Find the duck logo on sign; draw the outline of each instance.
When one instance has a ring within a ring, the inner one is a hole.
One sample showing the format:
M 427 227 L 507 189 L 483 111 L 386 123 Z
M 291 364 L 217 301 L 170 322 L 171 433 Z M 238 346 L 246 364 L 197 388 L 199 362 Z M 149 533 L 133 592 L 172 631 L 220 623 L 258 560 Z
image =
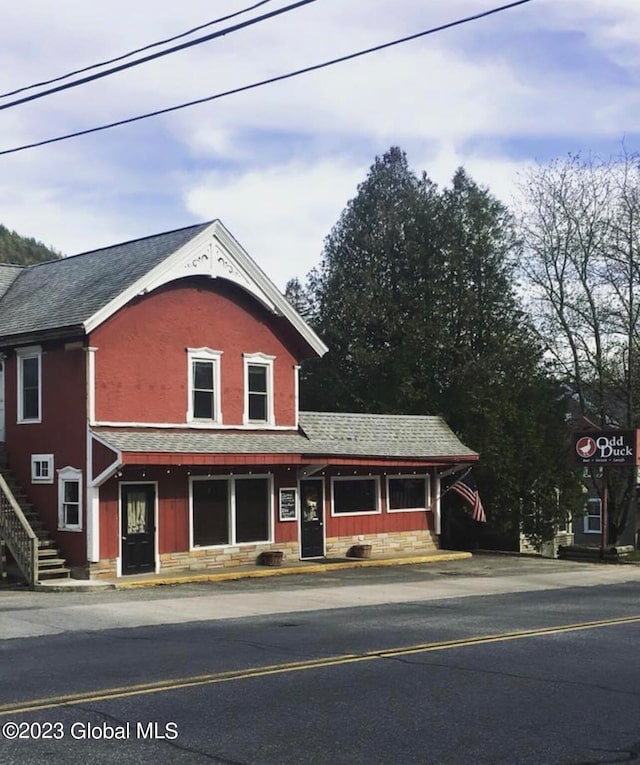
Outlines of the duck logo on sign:
M 577 461 L 584 465 L 636 465 L 638 431 L 602 431 L 592 434 L 576 434 L 575 441 L 575 453 Z
M 590 458 L 595 454 L 597 447 L 595 440 L 589 436 L 583 436 L 576 443 L 576 451 L 579 457 L 586 459 Z

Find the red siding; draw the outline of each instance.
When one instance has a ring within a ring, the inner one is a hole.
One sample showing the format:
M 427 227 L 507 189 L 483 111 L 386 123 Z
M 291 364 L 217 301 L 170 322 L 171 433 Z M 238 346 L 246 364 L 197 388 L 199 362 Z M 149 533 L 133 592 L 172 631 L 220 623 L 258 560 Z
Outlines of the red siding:
M 71 565 L 83 565 L 86 561 L 85 532 L 65 531 L 58 532 L 58 499 L 57 470 L 69 466 L 83 470 L 83 489 L 86 490 L 86 357 L 83 349 L 65 350 L 62 343 L 43 346 L 42 360 L 42 398 L 41 423 L 29 423 L 17 424 L 17 371 L 16 358 L 13 354 L 7 359 L 5 376 L 6 404 L 6 446 L 10 464 L 20 484 Z M 31 454 L 54 454 L 54 484 L 31 484 Z M 83 525 L 86 526 L 86 503 L 83 503 Z
M 120 533 L 118 522 L 119 517 L 118 502 L 119 483 L 118 479 L 114 477 L 101 486 L 99 491 L 100 499 L 99 521 L 100 559 L 114 559 L 118 557 Z
M 118 457 L 116 452 L 95 439 L 92 439 L 92 468 L 93 480 L 109 468 L 117 461 Z
M 158 495 L 158 545 L 160 554 L 185 551 L 189 549 L 189 479 L 191 472 L 184 468 L 170 469 L 157 467 L 143 469 L 122 469 L 123 476 L 110 478 L 100 489 L 100 559 L 115 558 L 119 553 L 119 489 L 121 482 L 156 482 Z M 296 486 L 295 472 L 284 470 L 274 472 L 273 486 L 274 490 L 273 500 L 274 538 L 276 542 L 293 541 L 297 539 L 298 522 L 280 522 L 278 511 L 279 488 Z M 227 470 L 211 470 L 210 475 L 229 475 Z M 253 470 L 254 474 L 263 471 L 259 469 Z
M 186 466 L 160 467 L 123 467 L 122 477 L 112 477 L 100 490 L 100 558 L 116 558 L 119 550 L 118 505 L 119 486 L 121 482 L 157 482 L 158 504 L 159 554 L 182 552 L 189 550 L 189 479 L 191 475 L 229 476 L 229 468 L 190 469 Z M 331 517 L 331 484 L 329 475 L 325 477 L 325 528 L 327 537 L 418 530 L 433 528 L 433 513 L 427 511 L 388 513 L 386 509 L 386 477 L 380 472 L 381 505 L 382 513 L 375 515 L 362 515 Z M 267 472 L 273 475 L 273 538 L 276 543 L 295 541 L 298 537 L 298 521 L 279 521 L 279 488 L 297 487 L 296 466 L 291 468 L 255 465 L 252 474 Z M 235 474 L 246 474 L 250 470 L 238 465 Z
M 298 362 L 276 331 L 274 318 L 253 299 L 223 283 L 191 278 L 170 284 L 127 305 L 91 334 L 90 344 L 98 349 L 96 356 L 96 420 L 104 422 L 185 423 L 188 404 L 187 375 L 187 348 L 207 347 L 223 353 L 221 365 L 223 424 L 242 425 L 244 403 L 244 353 L 263 353 L 276 357 L 274 368 L 274 397 L 276 425 L 293 426 L 295 421 L 294 367 Z
M 325 525 L 327 537 L 409 531 L 415 530 L 434 529 L 433 512 L 429 511 L 401 512 L 387 512 L 386 483 L 386 474 L 372 471 L 371 478 L 379 477 L 380 501 L 380 514 L 364 514 L 331 516 L 331 507 L 332 491 L 330 475 L 325 476 Z M 368 475 L 364 471 L 353 477 Z M 336 472 L 331 475 L 340 475 Z
M 298 520 L 292 521 L 279 521 L 279 488 L 295 488 L 297 485 L 296 481 L 297 471 L 297 467 L 288 469 L 282 469 L 276 472 L 274 476 L 274 542 L 290 542 L 298 539 L 298 532 L 299 524 Z

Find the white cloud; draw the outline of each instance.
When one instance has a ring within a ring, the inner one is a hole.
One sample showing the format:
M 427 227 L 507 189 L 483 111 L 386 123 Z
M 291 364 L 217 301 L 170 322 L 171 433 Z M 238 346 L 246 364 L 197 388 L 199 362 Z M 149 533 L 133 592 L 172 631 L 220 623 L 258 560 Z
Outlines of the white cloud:
M 640 67 L 640 6 L 636 0 L 537 0 L 518 9 L 319 72 L 109 132 L 0 158 L 0 222 L 73 253 L 219 216 L 280 287 L 294 274 L 302 278 L 319 259 L 323 240 L 375 158 L 394 143 L 408 151 L 410 165 L 445 186 L 459 164 L 502 199 L 509 202 L 516 173 L 534 160 L 538 151 L 562 155 L 577 148 L 628 137 L 629 150 L 640 135 L 640 101 L 637 84 Z M 374 7 L 364 0 L 323 0 L 298 11 L 125 73 L 0 113 L 0 149 L 197 98 L 400 37 L 489 7 L 487 0 L 457 0 L 426 4 L 420 0 L 379 0 Z M 3 8 L 3 45 L 0 49 L 0 91 L 117 54 L 240 8 L 240 0 L 183 4 L 114 0 L 99 8 L 82 0 L 23 0 Z M 572 61 L 563 60 L 562 47 L 568 34 L 573 39 Z M 278 7 L 269 3 L 256 14 Z
M 187 208 L 197 217 L 204 220 L 220 218 L 280 289 L 294 276 L 304 279 L 308 271 L 319 263 L 323 239 L 337 220 L 348 200 L 355 195 L 357 184 L 364 176 L 364 169 L 345 158 L 344 163 L 336 160 L 311 164 L 295 162 L 262 171 L 249 170 L 245 173 L 228 178 L 218 172 L 209 173 L 187 192 Z

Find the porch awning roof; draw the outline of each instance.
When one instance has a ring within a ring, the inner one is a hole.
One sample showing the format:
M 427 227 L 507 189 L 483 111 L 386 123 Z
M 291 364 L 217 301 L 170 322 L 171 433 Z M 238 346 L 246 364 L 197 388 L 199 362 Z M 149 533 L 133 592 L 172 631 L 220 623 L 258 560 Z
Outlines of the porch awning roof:
M 300 458 L 347 457 L 386 459 L 451 460 L 455 459 L 478 460 L 478 454 L 464 445 L 441 418 L 436 416 L 384 415 L 349 413 L 299 412 L 299 431 L 250 431 L 99 428 L 95 432 L 103 441 L 122 453 L 187 454 L 254 454 L 295 455 Z

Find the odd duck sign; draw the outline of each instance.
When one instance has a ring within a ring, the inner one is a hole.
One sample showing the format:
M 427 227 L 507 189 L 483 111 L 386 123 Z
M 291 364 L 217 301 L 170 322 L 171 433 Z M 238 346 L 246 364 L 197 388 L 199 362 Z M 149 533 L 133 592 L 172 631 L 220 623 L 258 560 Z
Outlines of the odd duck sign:
M 619 466 L 637 466 L 640 453 L 638 446 L 639 430 L 616 431 L 599 431 L 574 434 L 574 452 L 577 462 L 582 465 L 589 466 L 597 465 L 602 466 L 614 465 Z

